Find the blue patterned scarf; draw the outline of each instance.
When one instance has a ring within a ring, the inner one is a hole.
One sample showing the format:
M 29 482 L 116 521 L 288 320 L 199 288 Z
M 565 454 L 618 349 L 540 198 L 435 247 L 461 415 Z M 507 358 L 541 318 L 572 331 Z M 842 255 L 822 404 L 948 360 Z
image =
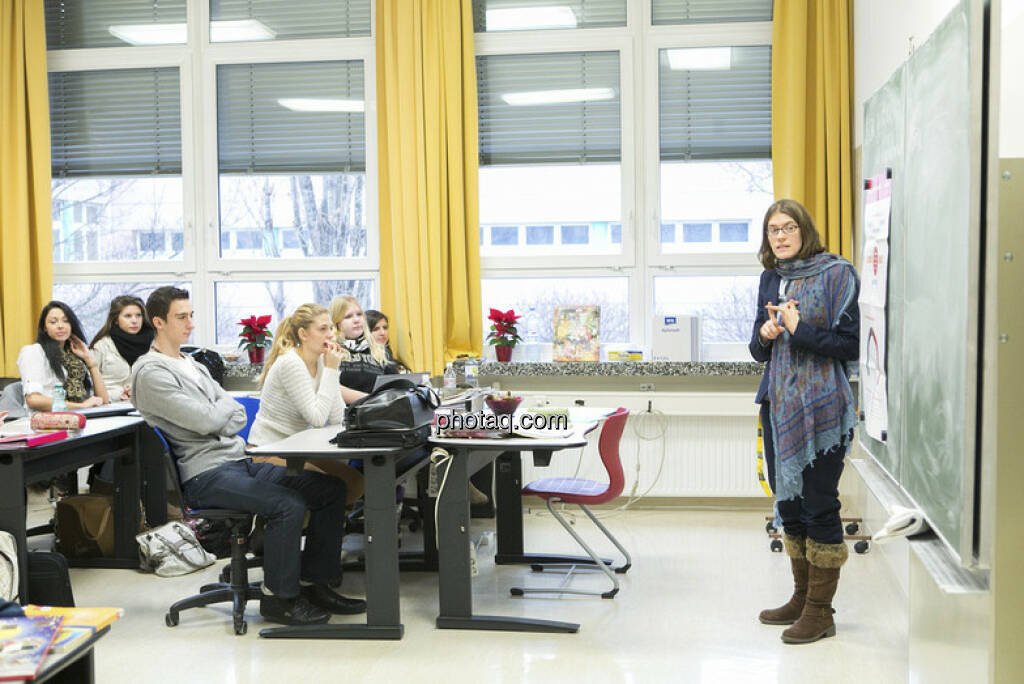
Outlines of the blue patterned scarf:
M 816 457 L 849 444 L 857 421 L 854 400 L 843 362 L 791 345 L 789 332 L 785 331 L 773 343 L 768 392 L 776 459 L 776 499 L 782 502 L 801 495 L 803 481 L 802 472 Z M 779 260 L 776 270 L 783 278 L 792 281 L 788 297 L 797 300 L 801 320 L 822 329 L 835 330 L 842 314 L 852 304 L 856 289 L 856 275 L 852 265 L 840 256 L 824 253 L 802 260 Z

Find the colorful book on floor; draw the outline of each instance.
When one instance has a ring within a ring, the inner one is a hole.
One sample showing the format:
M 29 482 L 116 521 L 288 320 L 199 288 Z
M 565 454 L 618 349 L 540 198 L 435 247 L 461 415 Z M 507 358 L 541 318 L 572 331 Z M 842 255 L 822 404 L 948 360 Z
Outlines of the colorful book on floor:
M 124 612 L 122 608 L 112 607 L 77 607 L 39 606 L 30 604 L 24 608 L 26 616 L 61 616 L 65 618 L 64 627 L 86 627 L 95 632 L 109 625 L 122 616 Z
M 30 679 L 34 678 L 52 643 L 59 632 L 62 619 L 61 615 L 49 617 L 22 617 L 0 618 L 0 681 Z
M 12 434 L 0 436 L 0 443 L 19 443 L 24 442 L 26 446 L 30 447 L 37 446 L 66 439 L 68 436 L 67 430 L 58 430 L 50 432 Z

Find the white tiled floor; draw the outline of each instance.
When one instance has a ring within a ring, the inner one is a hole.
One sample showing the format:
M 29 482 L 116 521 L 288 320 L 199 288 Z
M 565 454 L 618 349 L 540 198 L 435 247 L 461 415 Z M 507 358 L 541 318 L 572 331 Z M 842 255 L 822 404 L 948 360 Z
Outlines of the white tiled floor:
M 227 606 L 185 611 L 177 628 L 166 628 L 163 617 L 168 605 L 215 578 L 223 562 L 195 575 L 166 579 L 127 570 L 71 570 L 78 605 L 121 605 L 126 613 L 97 648 L 98 682 L 285 682 L 308 681 L 537 682 L 671 682 L 732 683 L 868 682 L 882 684 L 907 681 L 907 604 L 880 556 L 852 554 L 844 569 L 836 602 L 838 636 L 812 645 L 786 646 L 778 638 L 783 627 L 764 626 L 755 619 L 759 610 L 785 601 L 790 587 L 787 558 L 769 551 L 761 511 L 681 509 L 605 513 L 605 522 L 633 554 L 633 569 L 622 578 L 622 590 L 617 598 L 509 598 L 509 586 L 558 580 L 532 574 L 528 568 L 493 565 L 494 547 L 482 546 L 479 556 L 480 574 L 474 581 L 474 610 L 481 614 L 506 614 L 581 622 L 579 634 L 538 634 L 436 630 L 433 625 L 437 604 L 437 577 L 423 573 L 403 574 L 401 596 L 405 638 L 398 642 L 260 640 L 258 606 L 249 604 L 250 633 L 234 637 Z M 573 541 L 545 513 L 525 519 L 528 550 L 569 550 Z M 364 584 L 360 572 L 345 576 L 344 593 L 361 595 Z M 589 521 L 579 520 L 580 531 L 603 551 L 613 549 L 590 535 Z M 474 532 L 492 529 L 493 521 L 474 519 Z M 576 579 L 577 586 L 608 581 L 597 576 Z

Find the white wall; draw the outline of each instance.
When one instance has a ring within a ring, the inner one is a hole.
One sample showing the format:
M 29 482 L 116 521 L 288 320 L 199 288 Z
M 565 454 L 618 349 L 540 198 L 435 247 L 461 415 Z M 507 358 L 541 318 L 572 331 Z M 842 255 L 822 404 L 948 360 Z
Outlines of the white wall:
M 1024 77 L 1021 72 L 1024 67 L 1024 0 L 1003 0 L 1001 9 L 1002 13 L 1002 22 L 1000 61 L 1000 103 L 999 148 L 1001 158 L 1024 158 Z

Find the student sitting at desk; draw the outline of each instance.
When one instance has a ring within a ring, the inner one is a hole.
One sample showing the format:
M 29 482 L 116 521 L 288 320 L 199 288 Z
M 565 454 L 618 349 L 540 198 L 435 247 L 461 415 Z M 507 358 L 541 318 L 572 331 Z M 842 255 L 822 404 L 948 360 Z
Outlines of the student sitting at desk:
M 21 378 L 26 408 L 36 412 L 52 410 L 54 386 L 58 384 L 63 386 L 66 400 L 65 408 L 72 410 L 98 406 L 110 401 L 94 356 L 83 340 L 85 336 L 78 318 L 67 304 L 56 300 L 45 304 L 38 320 L 36 342 L 21 349 L 17 361 Z
M 144 304 L 140 298 L 129 295 L 117 296 L 111 303 L 107 318 L 103 326 L 91 342 L 90 347 L 94 352 L 108 395 L 113 400 L 127 400 L 130 395 L 130 381 L 131 367 L 140 356 L 148 352 L 154 336 L 153 327 L 145 315 Z
M 397 364 L 389 360 L 384 346 L 376 341 L 369 333 L 369 328 L 362 309 L 356 299 L 348 294 L 334 298 L 330 304 L 330 315 L 335 328 L 336 340 L 341 347 L 340 384 L 364 393 L 371 393 L 377 376 L 397 374 L 399 370 Z M 350 403 L 353 399 L 345 398 Z
M 213 380 L 207 369 L 179 351 L 188 340 L 194 327 L 188 292 L 171 286 L 154 289 L 145 306 L 157 333 L 151 351 L 138 359 L 132 368 L 131 401 L 148 423 L 161 429 L 174 451 L 182 483 L 184 503 L 192 508 L 223 507 L 248 511 L 265 516 L 264 569 L 260 614 L 269 620 L 291 625 L 326 623 L 331 613 L 348 614 L 366 611 L 365 601 L 342 597 L 329 588 L 340 580 L 340 551 L 344 523 L 345 483 L 340 479 L 307 470 L 296 476 L 289 475 L 284 467 L 254 461 L 245 455 L 243 441 L 236 434 L 246 424 L 245 410 Z M 305 546 L 300 552 L 303 521 L 308 508 L 310 517 Z
M 346 394 L 351 401 L 357 399 L 363 394 L 343 386 L 339 389 L 336 376 L 341 358 L 339 346 L 334 342 L 334 334 L 327 308 L 316 304 L 304 304 L 279 324 L 270 353 L 260 377 L 260 407 L 248 437 L 251 445 L 258 446 L 276 442 L 308 428 L 342 423 Z M 306 468 L 318 468 L 345 481 L 349 505 L 359 498 L 363 491 L 363 476 L 356 469 L 338 460 L 320 460 L 307 463 Z M 258 457 L 254 460 L 284 465 L 284 460 L 276 457 Z
M 368 309 L 365 314 L 368 329 L 373 340 L 384 346 L 387 360 L 390 363 L 395 364 L 398 372 L 403 373 L 409 372 L 407 366 L 395 356 L 390 346 L 390 326 L 388 317 L 380 311 Z

